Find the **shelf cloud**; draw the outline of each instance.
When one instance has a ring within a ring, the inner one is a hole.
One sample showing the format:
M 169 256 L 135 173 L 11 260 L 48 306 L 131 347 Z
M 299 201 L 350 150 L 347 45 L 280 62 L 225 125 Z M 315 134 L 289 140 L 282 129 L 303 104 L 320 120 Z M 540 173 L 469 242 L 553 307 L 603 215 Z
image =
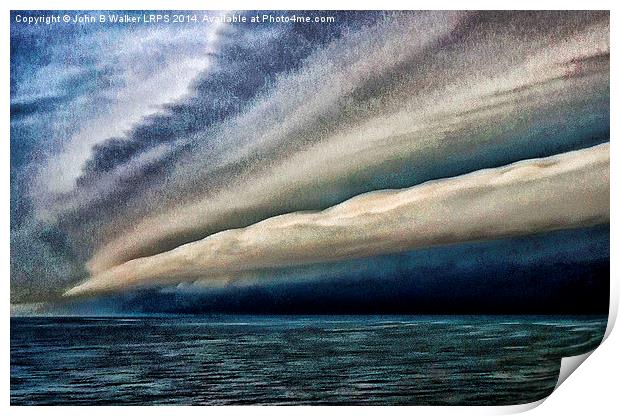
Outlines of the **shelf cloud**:
M 161 254 L 132 260 L 100 274 L 69 290 L 66 295 L 85 295 L 151 284 L 166 284 L 199 280 L 227 282 L 263 269 L 363 257 L 426 247 L 593 225 L 609 222 L 609 144 L 546 158 L 523 161 L 503 167 L 479 171 L 453 178 L 433 181 L 407 189 L 373 192 L 358 196 L 321 212 L 299 212 L 273 217 L 242 229 L 227 230 Z

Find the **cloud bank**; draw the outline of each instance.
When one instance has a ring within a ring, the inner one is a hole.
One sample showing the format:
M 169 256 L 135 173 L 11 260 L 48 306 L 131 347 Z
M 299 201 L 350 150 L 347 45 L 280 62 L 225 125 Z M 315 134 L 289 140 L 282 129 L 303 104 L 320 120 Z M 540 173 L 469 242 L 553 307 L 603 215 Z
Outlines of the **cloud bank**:
M 227 282 L 261 269 L 370 256 L 419 248 L 599 224 L 609 222 L 609 145 L 603 145 L 547 158 L 519 162 L 505 167 L 479 171 L 458 177 L 430 182 L 409 189 L 377 192 L 361 195 L 318 213 L 301 212 L 277 216 L 242 229 L 227 230 L 159 255 L 133 260 L 98 275 L 66 292 L 70 296 L 118 290 L 146 284 L 176 283 L 182 281 L 210 280 Z
M 51 301 L 90 276 L 97 278 L 135 259 L 149 258 L 227 230 L 242 228 L 284 214 L 326 209 L 367 192 L 411 187 L 421 183 L 586 148 L 609 141 L 609 12 L 568 12 L 382 12 L 334 12 L 337 21 L 330 25 L 246 24 L 191 26 L 162 25 L 149 27 L 92 25 L 51 31 L 43 27 L 11 26 L 11 302 Z

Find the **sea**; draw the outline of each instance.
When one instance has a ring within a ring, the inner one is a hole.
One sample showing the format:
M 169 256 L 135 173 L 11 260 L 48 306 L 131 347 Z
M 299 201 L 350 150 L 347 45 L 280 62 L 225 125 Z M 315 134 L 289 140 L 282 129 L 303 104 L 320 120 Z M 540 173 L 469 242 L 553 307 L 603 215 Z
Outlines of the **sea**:
M 526 316 L 257 316 L 223 315 L 175 316 L 58 317 L 11 317 L 10 405 L 502 405 L 528 403 L 545 397 L 553 391 L 558 377 L 561 357 L 584 354 L 601 343 L 608 317 Z

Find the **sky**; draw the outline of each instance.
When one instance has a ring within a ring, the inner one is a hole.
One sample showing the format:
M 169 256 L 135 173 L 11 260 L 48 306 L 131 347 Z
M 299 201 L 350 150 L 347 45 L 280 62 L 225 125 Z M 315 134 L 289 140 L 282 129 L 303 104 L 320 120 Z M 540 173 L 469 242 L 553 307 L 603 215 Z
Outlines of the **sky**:
M 601 313 L 607 309 L 609 268 L 609 20 L 608 12 L 331 12 L 333 23 L 269 23 L 113 24 L 109 23 L 30 25 L 16 22 L 16 14 L 38 16 L 53 12 L 12 12 L 11 35 L 11 302 L 15 311 L 139 312 L 366 313 L 443 311 Z M 328 12 L 302 12 L 314 18 Z

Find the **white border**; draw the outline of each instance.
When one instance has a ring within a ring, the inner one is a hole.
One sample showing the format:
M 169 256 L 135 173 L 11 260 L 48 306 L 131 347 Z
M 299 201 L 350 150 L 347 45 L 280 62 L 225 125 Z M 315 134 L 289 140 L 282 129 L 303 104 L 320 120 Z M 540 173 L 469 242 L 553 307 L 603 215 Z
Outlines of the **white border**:
M 171 1 L 149 0 L 118 0 L 78 2 L 69 0 L 46 1 L 38 0 L 2 1 L 0 25 L 3 41 L 0 53 L 3 75 L 1 107 L 4 133 L 1 140 L 0 165 L 3 177 L 0 183 L 0 194 L 5 202 L 0 215 L 0 225 L 5 232 L 0 247 L 2 251 L 0 261 L 5 291 L 3 301 L 5 312 L 0 324 L 3 336 L 2 385 L 2 406 L 12 414 L 39 414 L 43 411 L 53 415 L 82 415 L 85 410 L 93 416 L 107 416 L 110 411 L 120 415 L 143 411 L 158 415 L 168 415 L 172 411 L 181 411 L 193 414 L 202 414 L 206 411 L 214 415 L 249 413 L 267 416 L 293 413 L 309 415 L 317 411 L 329 416 L 349 411 L 364 415 L 387 412 L 405 415 L 413 411 L 433 415 L 457 414 L 461 415 L 508 414 L 535 408 L 530 414 L 613 414 L 618 408 L 616 373 L 620 362 L 617 352 L 620 341 L 618 335 L 610 333 L 617 316 L 618 304 L 618 266 L 616 247 L 618 228 L 613 221 L 611 228 L 611 246 L 612 250 L 611 267 L 611 291 L 610 314 L 605 343 L 593 352 L 586 365 L 582 366 L 555 392 L 547 399 L 528 405 L 496 407 L 419 407 L 412 409 L 405 407 L 392 407 L 388 408 L 364 407 L 347 408 L 337 407 L 211 407 L 207 409 L 200 407 L 142 407 L 138 409 L 127 407 L 91 407 L 87 409 L 76 407 L 9 407 L 10 397 L 10 362 L 9 325 L 10 309 L 9 296 L 10 290 L 9 267 L 9 138 L 9 10 L 52 10 L 56 9 L 73 10 L 121 10 L 125 9 L 142 10 L 233 10 L 282 10 L 286 9 L 309 10 L 329 10 L 462 9 L 527 9 L 540 10 L 553 9 L 592 10 L 596 9 L 611 10 L 611 43 L 616 45 L 617 34 L 613 24 L 616 2 L 591 0 L 586 2 L 572 0 L 558 1 L 536 0 L 506 1 L 500 2 L 487 0 L 467 1 L 432 0 L 404 1 L 384 0 L 378 1 L 306 0 L 294 2 L 281 0 L 246 1 L 240 0 L 213 0 L 209 1 L 183 0 Z M 611 202 L 612 219 L 617 197 L 615 178 L 619 175 L 616 168 L 612 163 Z M 618 115 L 613 104 L 617 89 L 612 81 L 611 88 L 612 103 L 611 128 L 614 133 L 618 125 Z M 611 146 L 612 161 L 617 159 L 616 146 Z M 616 54 L 611 53 L 611 67 L 616 68 Z

